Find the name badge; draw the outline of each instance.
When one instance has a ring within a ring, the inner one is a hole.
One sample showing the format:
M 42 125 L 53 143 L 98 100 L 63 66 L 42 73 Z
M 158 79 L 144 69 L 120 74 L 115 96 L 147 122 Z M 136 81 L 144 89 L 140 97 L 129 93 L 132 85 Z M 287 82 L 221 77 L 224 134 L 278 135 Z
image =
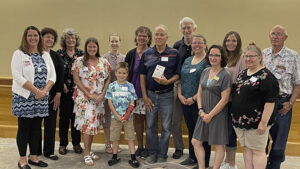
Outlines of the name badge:
M 281 79 L 281 74 L 278 73 L 274 73 L 274 77 L 275 75 L 276 79 L 280 80 L 278 79 Z
M 256 82 L 257 81 L 257 77 L 252 76 L 250 79 L 251 82 Z
M 161 57 L 161 61 L 168 62 L 168 57 Z
M 191 70 L 190 68 L 190 73 L 192 73 L 196 71 L 195 67 L 194 69 L 193 67 Z
M 86 67 L 84 67 L 83 72 L 86 73 L 88 72 L 88 68 Z
M 128 87 L 123 87 L 121 88 L 123 91 L 127 91 L 128 89 Z
M 213 79 L 217 81 L 219 80 L 219 77 L 218 76 L 214 76 L 214 78 Z
M 24 61 L 24 65 L 27 66 L 28 66 L 32 63 L 29 61 Z

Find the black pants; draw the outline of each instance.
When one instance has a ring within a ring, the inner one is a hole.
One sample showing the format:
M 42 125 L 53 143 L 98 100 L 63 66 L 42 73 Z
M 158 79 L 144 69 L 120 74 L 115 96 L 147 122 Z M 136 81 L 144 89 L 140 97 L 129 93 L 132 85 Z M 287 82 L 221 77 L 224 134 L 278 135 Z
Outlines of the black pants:
M 196 124 L 197 122 L 199 110 L 196 102 L 190 106 L 186 105 L 182 105 L 182 110 L 184 117 L 188 130 L 189 148 L 189 157 L 194 160 L 197 161 L 197 159 L 195 155 L 194 148 L 191 142 Z M 203 142 L 203 146 L 205 151 L 205 167 L 208 168 L 211 154 L 211 146 L 207 144 L 209 143 L 207 142 Z
M 73 146 L 78 145 L 79 145 L 81 140 L 81 136 L 80 131 L 75 129 L 74 124 L 75 118 L 75 114 L 73 113 L 74 103 L 72 99 L 72 94 L 67 93 L 69 94 L 62 93 L 61 98 L 60 110 L 59 117 L 60 117 L 59 122 L 59 130 L 60 142 L 60 146 L 67 146 L 69 141 L 68 140 L 68 133 L 70 122 L 71 120 L 71 134 L 72 142 Z
M 43 151 L 44 155 L 48 156 L 54 154 L 55 143 L 56 125 L 57 114 L 57 110 L 53 110 L 53 104 L 54 106 L 53 102 L 52 104 L 49 104 L 49 116 L 48 116 L 44 118 L 44 140 Z M 42 152 L 41 153 L 42 147 L 42 136 L 41 134 L 40 140 L 40 144 L 38 154 L 39 156 Z M 48 102 L 50 103 L 50 101 Z
M 21 157 L 26 156 L 27 149 L 27 145 L 29 144 L 30 152 L 31 155 L 38 155 L 39 144 L 41 135 L 41 124 L 42 118 L 38 117 L 31 118 L 19 117 L 18 118 L 18 129 L 16 139 L 19 152 L 19 154 Z

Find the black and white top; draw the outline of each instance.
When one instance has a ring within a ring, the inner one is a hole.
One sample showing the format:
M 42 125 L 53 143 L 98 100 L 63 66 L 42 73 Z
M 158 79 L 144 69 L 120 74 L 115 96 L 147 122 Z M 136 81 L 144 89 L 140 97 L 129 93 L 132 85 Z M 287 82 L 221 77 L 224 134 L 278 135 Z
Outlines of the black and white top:
M 233 84 L 232 93 L 232 121 L 234 126 L 239 128 L 246 129 L 257 129 L 258 125 L 261 120 L 264 109 L 264 105 L 268 102 L 270 103 L 274 102 L 278 99 L 279 95 L 279 88 L 277 80 L 271 72 L 267 68 L 263 68 L 250 76 L 247 75 L 247 69 L 243 70 L 238 76 L 236 80 Z M 273 113 L 269 120 L 268 125 L 272 125 L 275 120 L 275 114 Z

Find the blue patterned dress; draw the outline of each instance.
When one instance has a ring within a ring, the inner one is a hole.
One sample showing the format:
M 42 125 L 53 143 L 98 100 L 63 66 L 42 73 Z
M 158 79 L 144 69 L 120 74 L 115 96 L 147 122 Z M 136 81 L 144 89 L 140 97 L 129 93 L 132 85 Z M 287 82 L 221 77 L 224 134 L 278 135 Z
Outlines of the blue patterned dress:
M 42 99 L 40 100 L 35 99 L 35 95 L 32 91 L 28 99 L 27 99 L 15 93 L 13 93 L 12 100 L 12 112 L 14 116 L 21 117 L 31 118 L 38 117 L 43 117 L 48 116 L 48 95 Z M 46 84 L 48 71 L 44 60 L 41 55 L 37 53 L 32 53 L 34 54 L 31 54 L 32 63 L 34 67 L 35 71 L 34 81 L 33 85 L 37 88 L 41 90 L 43 89 Z

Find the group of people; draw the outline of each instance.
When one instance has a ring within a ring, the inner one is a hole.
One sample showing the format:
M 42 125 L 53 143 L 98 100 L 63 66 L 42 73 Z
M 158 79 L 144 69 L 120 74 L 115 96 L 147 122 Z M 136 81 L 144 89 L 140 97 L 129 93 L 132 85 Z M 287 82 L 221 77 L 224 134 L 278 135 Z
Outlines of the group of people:
M 69 127 L 71 121 L 71 137 L 75 153 L 83 153 L 85 165 L 91 166 L 100 157 L 90 150 L 94 136 L 103 128 L 106 142 L 105 152 L 114 154 L 107 164 L 111 166 L 119 162 L 118 154 L 121 150 L 119 144 L 121 130 L 124 128 L 125 138 L 128 142 L 131 158 L 128 162 L 134 168 L 141 166 L 136 157 L 146 158 L 147 163 L 167 162 L 170 135 L 172 134 L 175 151 L 172 158 L 179 159 L 183 154 L 182 128 L 181 121 L 183 116 L 188 129 L 189 156 L 179 164 L 184 165 L 198 164 L 193 168 L 205 169 L 209 167 L 211 144 L 215 149 L 214 169 L 236 169 L 235 158 L 238 138 L 243 149 L 244 160 L 246 169 L 279 169 L 285 157 L 285 149 L 292 116 L 292 108 L 300 92 L 300 63 L 298 54 L 284 45 L 288 35 L 284 27 L 279 25 L 273 27 L 269 35 L 272 46 L 262 51 L 255 43 L 250 43 L 243 52 L 240 34 L 232 30 L 226 34 L 222 45 L 211 45 L 208 49 L 206 37 L 195 33 L 197 26 L 193 18 L 185 17 L 180 20 L 179 25 L 183 38 L 175 43 L 172 49 L 167 45 L 168 29 L 165 25 L 155 26 L 153 34 L 148 27 L 141 26 L 136 29 L 134 40 L 136 47 L 123 56 L 119 51 L 121 39 L 118 34 L 111 34 L 108 41 L 112 50 L 100 57 L 100 46 L 96 38 L 91 37 L 86 40 L 83 51 L 79 49 L 80 39 L 77 32 L 71 28 L 65 29 L 61 35 L 60 44 L 62 48 L 56 52 L 52 50 L 59 37 L 53 28 L 45 28 L 40 31 L 35 26 L 30 26 L 25 29 L 19 49 L 14 52 L 11 64 L 13 79 L 12 114 L 18 117 L 17 145 L 20 157 L 18 164 L 19 169 L 30 169 L 29 164 L 47 168 L 48 164 L 38 159 L 38 155 L 42 154 L 49 159 L 58 160 L 58 156 L 54 154 L 54 149 L 57 111 L 59 107 L 59 134 L 60 140 L 59 153 L 63 155 L 67 154 L 68 136 Z M 44 144 L 42 150 L 41 124 L 44 118 Z M 161 126 L 161 136 L 158 135 L 158 111 L 160 116 Z M 269 134 L 272 139 L 271 151 L 267 149 Z M 29 143 L 30 153 L 27 161 L 26 152 Z M 146 127 L 146 145 L 142 138 Z M 84 151 L 80 145 L 82 131 Z M 135 137 L 138 145 L 135 151 Z M 152 48 L 152 35 L 155 44 Z

